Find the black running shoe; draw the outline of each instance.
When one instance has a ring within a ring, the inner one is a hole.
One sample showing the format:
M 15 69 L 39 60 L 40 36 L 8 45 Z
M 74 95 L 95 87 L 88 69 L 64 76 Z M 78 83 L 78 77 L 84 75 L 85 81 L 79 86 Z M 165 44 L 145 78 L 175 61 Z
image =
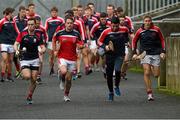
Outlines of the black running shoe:
M 5 81 L 4 77 L 1 77 L 1 82 L 4 82 Z
M 29 98 L 26 99 L 26 101 L 28 105 L 33 104 L 32 98 L 27 97 Z
M 42 81 L 40 77 L 38 77 L 36 83 L 38 84 L 42 84 Z
M 78 72 L 77 75 L 78 78 L 81 78 L 82 76 L 81 72 Z
M 7 77 L 7 81 L 11 82 L 15 82 L 14 81 L 11 77 Z

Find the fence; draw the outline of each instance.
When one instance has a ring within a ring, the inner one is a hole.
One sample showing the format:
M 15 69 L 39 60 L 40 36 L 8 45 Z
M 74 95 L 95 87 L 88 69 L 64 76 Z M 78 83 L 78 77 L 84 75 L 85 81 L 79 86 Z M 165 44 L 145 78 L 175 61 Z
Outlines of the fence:
M 127 7 L 128 15 L 133 17 L 132 18 L 132 19 L 136 18 L 140 16 L 144 16 L 143 15 L 148 13 L 152 13 L 165 10 L 174 6 L 176 6 L 180 4 L 180 0 L 128 0 L 127 5 Z
M 167 58 L 166 63 L 166 88 L 172 92 L 179 93 L 180 93 L 180 66 L 179 68 L 180 64 L 180 37 L 168 37 L 166 41 L 167 46 L 167 50 L 166 54 Z

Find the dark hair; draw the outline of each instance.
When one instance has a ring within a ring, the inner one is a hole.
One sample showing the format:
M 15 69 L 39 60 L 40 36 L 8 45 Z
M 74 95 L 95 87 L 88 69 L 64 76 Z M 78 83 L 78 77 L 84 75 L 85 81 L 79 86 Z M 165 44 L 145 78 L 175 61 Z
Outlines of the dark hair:
M 54 6 L 55 7 L 52 7 L 50 11 L 54 11 L 58 12 L 58 8 Z
M 26 11 L 29 11 L 28 7 L 27 9 L 26 7 Z
M 123 12 L 123 8 L 122 7 L 118 7 L 116 10 L 118 11 L 116 12 Z
M 125 18 L 126 15 L 124 13 L 119 16 L 117 17 L 121 18 Z
M 19 11 L 24 10 L 26 10 L 25 6 L 20 6 L 19 9 Z
M 93 10 L 88 6 L 86 7 L 85 8 L 84 10 Z
M 65 22 L 69 19 L 73 21 L 74 23 L 74 18 L 70 15 L 66 15 L 65 18 Z
M 4 12 L 5 15 L 9 15 L 9 14 L 14 12 L 15 10 L 16 9 L 12 8 L 9 7 L 5 9 Z
M 28 8 L 31 6 L 35 6 L 35 4 L 34 3 L 30 3 L 29 5 L 28 3 Z
M 34 20 L 41 21 L 41 18 L 39 17 L 33 17 L 36 19 Z
M 107 17 L 107 13 L 103 12 L 100 13 L 100 18 L 101 18 L 104 17 L 102 18 Z
M 5 15 L 5 9 L 3 12 L 3 15 Z
M 87 4 L 87 6 L 92 5 L 94 6 L 94 3 L 91 2 Z
M 117 24 L 120 23 L 119 18 L 117 17 L 112 17 L 111 23 Z
M 77 8 L 83 8 L 83 6 L 81 5 L 77 5 Z
M 74 14 L 73 10 L 69 10 L 65 11 L 65 14 L 67 14 L 73 17 L 74 15 Z
M 36 25 L 36 18 L 32 17 L 34 18 L 28 18 L 28 21 L 34 21 Z
M 108 4 L 107 7 L 113 7 L 111 8 L 115 9 L 115 6 L 111 4 Z
M 147 18 L 151 18 L 149 19 L 152 20 L 152 17 L 149 15 L 145 15 L 143 18 L 143 20 Z

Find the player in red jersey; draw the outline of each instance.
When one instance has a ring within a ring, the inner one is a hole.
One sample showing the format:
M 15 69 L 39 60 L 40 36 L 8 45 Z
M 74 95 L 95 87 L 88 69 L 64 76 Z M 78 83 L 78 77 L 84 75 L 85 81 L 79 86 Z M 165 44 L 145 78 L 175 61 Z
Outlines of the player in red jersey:
M 74 76 L 76 76 L 76 65 L 77 55 L 76 51 L 77 47 L 79 49 L 83 47 L 83 42 L 81 39 L 79 32 L 73 29 L 74 23 L 74 19 L 70 16 L 66 16 L 65 21 L 65 29 L 64 29 L 60 31 L 56 32 L 53 38 L 53 44 L 52 42 L 53 48 L 54 52 L 55 50 L 55 54 L 58 58 L 59 70 L 61 76 L 62 77 L 60 78 L 65 80 L 64 97 L 64 101 L 70 101 L 69 94 L 71 86 L 71 81 Z M 57 47 L 57 44 L 59 44 L 59 47 Z

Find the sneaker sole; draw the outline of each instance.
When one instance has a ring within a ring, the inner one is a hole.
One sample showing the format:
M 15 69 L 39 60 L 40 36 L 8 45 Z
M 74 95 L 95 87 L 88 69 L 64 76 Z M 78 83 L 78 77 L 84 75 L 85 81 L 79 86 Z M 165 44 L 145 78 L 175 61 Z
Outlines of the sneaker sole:
M 32 105 L 33 103 L 33 101 L 27 101 L 26 104 L 28 105 Z
M 115 96 L 119 96 L 117 97 L 121 96 L 121 94 L 119 95 L 115 93 Z
M 58 88 L 61 88 L 59 89 L 63 91 L 65 89 L 61 87 Z
M 148 99 L 148 101 L 154 101 L 154 99 L 150 98 L 152 99 Z

